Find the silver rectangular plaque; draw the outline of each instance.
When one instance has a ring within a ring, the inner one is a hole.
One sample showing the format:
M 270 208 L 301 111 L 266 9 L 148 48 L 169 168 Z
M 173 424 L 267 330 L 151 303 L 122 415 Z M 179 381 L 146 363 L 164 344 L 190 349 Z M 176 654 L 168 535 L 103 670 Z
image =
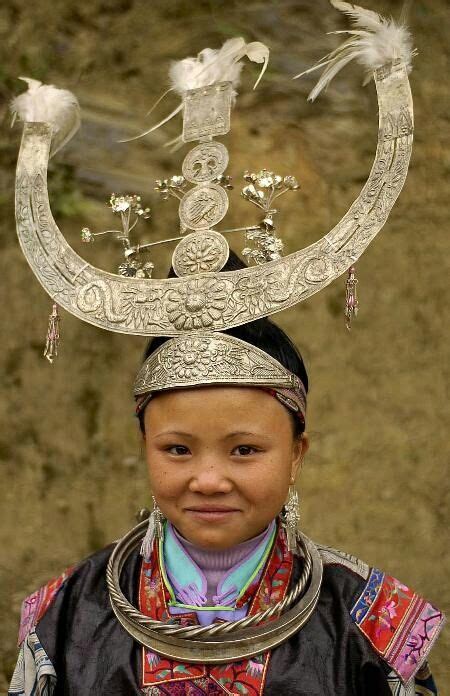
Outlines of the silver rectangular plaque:
M 211 136 L 224 135 L 230 130 L 230 116 L 232 92 L 231 82 L 222 82 L 207 86 L 187 91 L 184 98 L 183 141 L 188 142 Z

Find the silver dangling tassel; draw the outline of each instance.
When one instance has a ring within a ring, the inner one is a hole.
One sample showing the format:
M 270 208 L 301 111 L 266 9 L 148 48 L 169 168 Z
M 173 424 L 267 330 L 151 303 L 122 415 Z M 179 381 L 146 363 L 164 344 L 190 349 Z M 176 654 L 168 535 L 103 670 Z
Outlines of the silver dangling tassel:
M 140 553 L 147 562 L 151 556 L 155 539 L 159 539 L 162 538 L 164 517 L 153 495 L 152 497 L 153 509 L 149 517 L 148 526 L 146 533 L 142 541 Z
M 49 317 L 49 321 L 46 340 L 46 344 L 43 355 L 48 359 L 50 363 L 53 363 L 54 357 L 57 357 L 60 338 L 60 317 L 58 311 L 58 306 L 55 302 L 52 308 L 52 312 Z
M 352 319 L 357 317 L 359 306 L 356 289 L 358 281 L 355 274 L 355 267 L 351 266 L 348 271 L 348 276 L 346 282 L 346 303 L 345 307 L 346 327 L 350 331 Z
M 298 545 L 297 541 L 298 537 L 298 525 L 300 520 L 299 501 L 298 493 L 294 485 L 290 485 L 288 498 L 285 504 L 282 518 L 282 522 L 286 537 L 288 551 L 294 554 L 298 554 Z

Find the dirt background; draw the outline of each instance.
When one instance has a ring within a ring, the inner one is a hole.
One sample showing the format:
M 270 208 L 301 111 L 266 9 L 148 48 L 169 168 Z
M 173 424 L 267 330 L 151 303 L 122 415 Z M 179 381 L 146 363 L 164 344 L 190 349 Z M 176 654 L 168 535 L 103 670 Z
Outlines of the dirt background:
M 109 228 L 113 219 L 105 204 L 111 191 L 140 193 L 153 212 L 142 238 L 157 239 L 177 232 L 177 213 L 174 201 L 160 202 L 153 190 L 153 180 L 179 171 L 184 150 L 171 155 L 162 144 L 178 133 L 179 121 L 143 140 L 124 145 L 116 142 L 146 126 L 145 113 L 165 88 L 169 63 L 236 35 L 266 42 L 272 49 L 270 68 L 256 93 L 251 91 L 257 67 L 246 65 L 230 134 L 226 138 L 235 185 L 226 227 L 254 223 L 254 211 L 239 195 L 241 173 L 265 167 L 300 178 L 302 190 L 283 199 L 279 223 L 289 252 L 306 245 L 326 233 L 345 212 L 365 181 L 375 150 L 377 118 L 373 84 L 362 89 L 360 69 L 352 66 L 337 78 L 324 97 L 311 106 L 305 98 L 313 79 L 292 82 L 291 78 L 337 44 L 326 32 L 346 25 L 325 0 L 200 0 L 196 2 L 127 0 L 42 0 L 34 3 L 6 0 L 0 6 L 1 188 L 1 280 L 2 284 L 0 442 L 1 489 L 0 690 L 5 692 L 16 654 L 15 642 L 21 599 L 65 567 L 118 537 L 133 524 L 135 512 L 150 501 L 130 390 L 146 339 L 112 335 L 63 314 L 63 343 L 59 359 L 52 367 L 41 357 L 50 302 L 30 271 L 15 238 L 13 202 L 14 169 L 21 127 L 10 130 L 6 104 L 22 87 L 15 77 L 23 74 L 75 91 L 83 109 L 83 129 L 51 164 L 50 187 L 53 212 L 68 239 L 84 256 L 113 271 L 120 253 L 112 240 L 81 248 L 80 231 L 85 224 L 96 230 Z M 411 77 L 416 112 L 416 140 L 409 178 L 387 226 L 358 264 L 361 313 L 350 334 L 343 324 L 344 279 L 298 307 L 277 316 L 302 350 L 310 374 L 309 424 L 312 446 L 300 479 L 303 528 L 312 538 L 353 553 L 403 580 L 448 612 L 450 601 L 448 554 L 448 298 L 449 257 L 446 199 L 449 172 L 448 1 L 414 0 L 408 18 L 419 51 Z M 442 694 L 449 693 L 448 632 L 442 635 L 431 658 Z M 399 16 L 400 2 L 373 0 L 371 8 Z M 156 255 L 160 276 L 166 273 L 169 256 Z

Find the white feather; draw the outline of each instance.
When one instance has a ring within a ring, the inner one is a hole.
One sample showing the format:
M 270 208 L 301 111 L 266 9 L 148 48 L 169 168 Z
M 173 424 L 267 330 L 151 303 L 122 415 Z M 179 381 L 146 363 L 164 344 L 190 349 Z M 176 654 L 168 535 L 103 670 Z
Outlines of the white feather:
M 188 90 L 194 89 L 222 81 L 230 81 L 235 89 L 239 84 L 241 71 L 243 66 L 241 59 L 247 56 L 251 61 L 264 64 L 260 76 L 257 81 L 256 86 L 267 66 L 269 54 L 269 49 L 260 42 L 252 42 L 248 44 L 240 37 L 227 40 L 220 49 L 204 49 L 194 58 L 190 57 L 173 63 L 169 73 L 172 88 L 182 96 Z
M 242 59 L 247 56 L 251 61 L 263 65 L 254 87 L 256 88 L 267 67 L 269 58 L 269 48 L 261 42 L 246 43 L 242 37 L 236 37 L 226 41 L 220 49 L 205 48 L 195 57 L 189 57 L 172 63 L 169 72 L 171 86 L 157 101 L 148 113 L 151 113 L 154 109 L 169 92 L 176 91 L 183 99 L 186 91 L 203 87 L 219 82 L 228 81 L 232 83 L 234 100 L 237 94 L 236 90 L 240 81 L 240 74 L 243 67 Z M 183 107 L 183 101 L 179 106 L 158 123 L 135 137 L 120 141 L 125 142 L 138 139 L 152 132 L 173 118 Z M 179 138 L 175 141 L 178 145 Z
M 330 32 L 337 34 L 345 33 L 351 36 L 346 41 L 308 70 L 297 75 L 294 79 L 317 69 L 324 68 L 323 72 L 318 82 L 307 98 L 311 101 L 315 99 L 321 91 L 327 87 L 332 79 L 345 65 L 354 60 L 360 63 L 366 70 L 366 76 L 365 83 L 368 82 L 374 71 L 385 65 L 397 60 L 401 60 L 409 72 L 411 68 L 412 59 L 416 52 L 413 48 L 411 34 L 405 26 L 397 23 L 391 18 L 387 19 L 375 12 L 341 0 L 330 0 L 331 4 L 340 11 L 350 16 L 357 29 L 342 31 Z
M 377 12 L 340 0 L 330 0 L 331 4 L 338 10 L 350 16 L 354 22 L 356 26 L 363 27 L 369 30 L 376 31 L 384 20 Z
M 31 78 L 21 77 L 28 85 L 28 90 L 12 100 L 10 106 L 13 117 L 13 124 L 17 117 L 24 122 L 43 122 L 51 124 L 53 131 L 51 152 L 52 156 L 71 139 L 80 126 L 80 109 L 78 101 L 74 94 L 67 90 L 58 88 L 51 85 L 44 85 L 39 81 Z

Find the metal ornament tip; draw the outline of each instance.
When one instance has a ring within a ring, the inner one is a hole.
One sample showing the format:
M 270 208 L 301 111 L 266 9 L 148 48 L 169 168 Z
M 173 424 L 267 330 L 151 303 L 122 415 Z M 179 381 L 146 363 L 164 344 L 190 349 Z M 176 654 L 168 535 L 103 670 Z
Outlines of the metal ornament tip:
M 58 349 L 60 338 L 60 317 L 58 311 L 58 305 L 54 302 L 52 309 L 52 313 L 50 314 L 45 347 L 43 354 L 51 364 L 55 358 L 58 354 Z
M 358 282 L 355 273 L 355 267 L 351 266 L 348 271 L 348 276 L 346 282 L 346 303 L 345 308 L 346 326 L 348 330 L 350 330 L 352 321 L 357 316 L 359 308 L 359 303 L 357 297 L 356 286 Z

